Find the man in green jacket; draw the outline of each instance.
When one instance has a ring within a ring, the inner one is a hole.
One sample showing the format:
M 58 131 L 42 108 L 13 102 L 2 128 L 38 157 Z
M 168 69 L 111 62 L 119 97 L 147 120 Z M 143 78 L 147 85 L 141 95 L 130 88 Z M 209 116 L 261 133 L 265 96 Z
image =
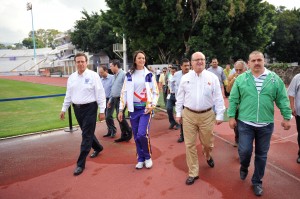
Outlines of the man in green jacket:
M 238 76 L 232 88 L 229 99 L 229 107 L 228 112 L 230 129 L 237 126 L 239 134 L 239 140 L 238 151 L 241 165 L 240 170 L 240 177 L 243 181 L 247 176 L 253 148 L 253 142 L 255 138 L 255 155 L 254 172 L 252 179 L 253 190 L 255 195 L 259 196 L 263 194 L 262 183 L 262 179 L 264 175 L 268 151 L 270 146 L 270 142 L 274 127 L 274 101 L 279 109 L 284 119 L 281 124 L 285 131 L 290 128 L 290 120 L 292 116 L 286 89 L 284 84 L 278 75 L 270 71 L 264 67 L 264 55 L 258 51 L 254 51 L 249 55 L 249 59 L 248 63 L 250 70 Z M 235 118 L 236 108 L 239 104 L 239 113 L 237 122 Z

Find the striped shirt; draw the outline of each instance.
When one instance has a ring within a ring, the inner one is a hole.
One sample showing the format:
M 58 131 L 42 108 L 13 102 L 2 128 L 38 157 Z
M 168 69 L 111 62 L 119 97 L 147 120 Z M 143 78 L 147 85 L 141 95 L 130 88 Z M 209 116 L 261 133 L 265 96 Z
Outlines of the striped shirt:
M 258 77 L 256 77 L 253 75 L 256 87 L 258 93 L 260 93 L 262 89 L 263 83 L 267 76 L 270 72 L 270 71 L 265 68 L 265 70 L 263 74 L 262 74 Z M 263 127 L 269 125 L 269 123 L 260 123 L 252 122 L 242 121 L 245 123 L 252 126 L 259 127 Z

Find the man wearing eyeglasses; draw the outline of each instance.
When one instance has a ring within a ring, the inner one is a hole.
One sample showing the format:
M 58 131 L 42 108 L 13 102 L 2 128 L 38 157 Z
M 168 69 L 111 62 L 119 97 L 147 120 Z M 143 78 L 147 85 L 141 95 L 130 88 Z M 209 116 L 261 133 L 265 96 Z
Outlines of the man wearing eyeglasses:
M 185 184 L 190 185 L 199 178 L 199 169 L 198 156 L 196 146 L 196 138 L 199 138 L 202 146 L 202 150 L 209 167 L 213 168 L 215 164 L 212 155 L 212 150 L 214 146 L 214 140 L 213 129 L 215 124 L 220 125 L 223 120 L 223 116 L 225 109 L 223 97 L 218 77 L 205 69 L 205 56 L 202 52 L 197 52 L 192 55 L 191 60 L 193 70 L 182 76 L 178 91 L 176 97 L 177 101 L 176 104 L 176 119 L 178 123 L 182 123 L 184 127 L 184 137 L 186 149 L 186 159 L 189 171 L 187 180 Z M 216 116 L 212 108 L 213 106 L 215 106 Z
M 60 119 L 64 120 L 66 111 L 72 103 L 74 109 L 75 115 L 79 125 L 82 131 L 82 139 L 80 151 L 80 154 L 77 161 L 77 166 L 73 174 L 76 176 L 81 174 L 85 168 L 86 158 L 92 147 L 94 150 L 91 156 L 91 159 L 95 157 L 103 150 L 103 146 L 99 142 L 94 134 L 95 132 L 98 108 L 99 106 L 99 112 L 98 117 L 100 121 L 104 120 L 105 116 L 104 112 L 106 107 L 106 100 L 105 91 L 101 82 L 99 75 L 95 72 L 87 68 L 87 56 L 83 53 L 77 53 L 74 58 L 77 69 L 77 71 L 71 74 L 67 82 L 67 89 L 64 101 L 60 115 Z

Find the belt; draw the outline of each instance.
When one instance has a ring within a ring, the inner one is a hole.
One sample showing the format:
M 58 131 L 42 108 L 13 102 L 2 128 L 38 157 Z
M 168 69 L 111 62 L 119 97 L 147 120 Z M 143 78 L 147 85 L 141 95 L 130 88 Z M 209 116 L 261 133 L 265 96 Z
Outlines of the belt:
M 92 104 L 96 103 L 96 101 L 93 101 L 95 102 L 91 102 L 86 104 L 74 104 L 73 102 L 73 107 L 76 108 L 84 108 Z
M 199 111 L 193 110 L 187 107 L 185 107 L 186 109 L 194 113 L 195 113 L 199 114 L 204 113 L 209 111 L 213 108 L 211 107 L 205 110 Z

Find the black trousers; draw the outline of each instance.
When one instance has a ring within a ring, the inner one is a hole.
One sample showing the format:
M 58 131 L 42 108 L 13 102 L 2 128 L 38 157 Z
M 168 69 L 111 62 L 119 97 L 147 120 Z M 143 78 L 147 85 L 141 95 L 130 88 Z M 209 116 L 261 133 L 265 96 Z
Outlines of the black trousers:
M 124 108 L 123 113 L 124 119 L 121 121 L 120 122 L 117 117 L 117 121 L 118 120 L 121 131 L 121 138 L 130 139 L 131 139 L 132 135 L 132 130 L 125 118 L 125 110 Z M 119 112 L 120 97 L 113 97 L 111 101 L 111 108 L 108 109 L 106 113 L 106 118 L 112 118 L 112 117 L 114 110 L 116 110 L 116 114 L 120 113 Z M 111 131 L 115 133 L 116 132 L 116 128 L 114 124 L 114 120 L 112 119 L 108 119 L 110 120 L 106 122 L 108 127 Z
M 114 107 L 113 108 L 112 104 L 110 108 L 106 108 L 105 113 L 105 119 L 108 131 L 107 133 L 109 134 L 116 133 L 116 128 L 115 126 L 113 117 Z M 107 98 L 106 103 L 109 101 L 109 98 Z
M 88 155 L 92 147 L 95 151 L 99 151 L 103 148 L 102 146 L 97 139 L 94 133 L 95 133 L 96 124 L 97 118 L 97 114 L 98 106 L 96 102 L 93 102 L 88 104 L 77 106 L 78 105 L 73 105 L 76 118 L 82 131 L 82 140 L 81 144 L 80 153 L 77 163 L 77 166 L 84 168 L 85 168 L 86 158 Z

